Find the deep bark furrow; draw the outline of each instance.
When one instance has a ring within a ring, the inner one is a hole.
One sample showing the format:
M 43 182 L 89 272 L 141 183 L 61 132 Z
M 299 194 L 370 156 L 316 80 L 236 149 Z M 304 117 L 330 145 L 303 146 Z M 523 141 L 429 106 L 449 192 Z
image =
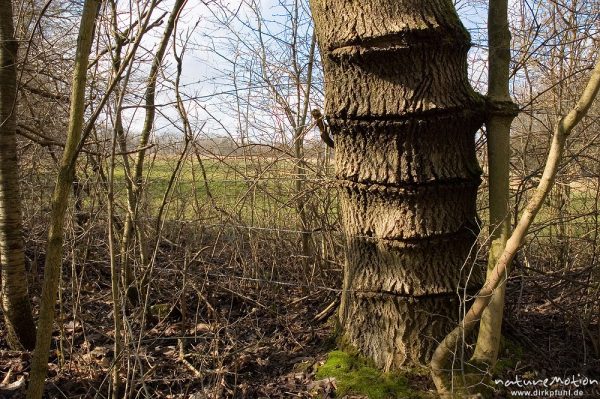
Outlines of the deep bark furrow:
M 433 180 L 421 183 L 408 182 L 390 183 L 383 183 L 370 180 L 365 180 L 361 182 L 357 181 L 353 178 L 347 179 L 338 176 L 337 179 L 338 186 L 350 189 L 354 188 L 371 192 L 379 192 L 389 197 L 418 195 L 425 192 L 430 194 L 435 190 L 437 191 L 446 189 L 459 188 L 467 188 L 478 187 L 481 181 L 480 178 L 465 179 L 459 178 L 455 178 L 443 180 Z
M 417 299 L 422 300 L 438 298 L 451 298 L 456 296 L 456 293 L 447 293 L 445 292 L 437 294 L 419 295 L 406 294 L 402 294 L 397 292 L 382 290 L 375 291 L 361 290 L 353 290 L 352 293 L 355 297 L 359 297 L 365 299 L 371 298 L 380 299 L 386 297 L 386 296 L 398 298 L 403 298 L 411 300 Z M 468 292 L 471 294 L 475 294 L 478 292 L 469 289 Z

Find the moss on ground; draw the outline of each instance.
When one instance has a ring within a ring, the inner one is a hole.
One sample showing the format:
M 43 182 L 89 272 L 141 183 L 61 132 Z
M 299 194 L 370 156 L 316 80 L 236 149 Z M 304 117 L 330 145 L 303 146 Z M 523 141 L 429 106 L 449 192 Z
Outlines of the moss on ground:
M 368 363 L 367 361 L 343 351 L 335 350 L 337 351 L 330 352 L 326 361 L 322 366 L 318 367 L 316 375 L 316 379 L 335 378 L 337 387 L 336 392 L 336 397 L 342 397 L 349 394 L 365 395 L 372 399 L 409 398 L 426 398 L 430 397 L 428 394 L 414 390 L 409 386 L 407 376 L 400 373 L 383 373 Z
M 509 339 L 504 337 L 501 338 L 500 355 L 493 370 L 493 374 L 497 375 L 501 374 L 507 370 L 513 370 L 517 365 L 517 363 L 523 359 L 523 348 L 520 344 Z

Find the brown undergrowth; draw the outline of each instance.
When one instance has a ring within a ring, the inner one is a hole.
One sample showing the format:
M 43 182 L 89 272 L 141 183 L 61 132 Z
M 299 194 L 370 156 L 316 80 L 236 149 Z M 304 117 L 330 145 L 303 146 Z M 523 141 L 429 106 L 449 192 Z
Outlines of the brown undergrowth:
M 319 379 L 316 373 L 334 347 L 332 323 L 325 321 L 336 309 L 329 306 L 329 313 L 321 314 L 339 295 L 341 268 L 336 259 L 322 260 L 306 269 L 298 255 L 294 236 L 270 238 L 245 231 L 206 231 L 188 225 L 166 231 L 157 249 L 146 313 L 141 307 L 127 306 L 126 323 L 127 350 L 122 362 L 122 377 L 130 397 L 175 398 L 284 398 L 335 397 L 336 381 Z M 568 273 L 541 276 L 516 264 L 515 275 L 508 283 L 506 321 L 504 325 L 505 345 L 493 378 L 538 377 L 582 374 L 594 379 L 600 376 L 597 320 L 578 320 L 580 301 L 589 288 L 584 284 L 590 270 L 576 269 Z M 54 332 L 46 392 L 48 398 L 102 398 L 107 397 L 110 371 L 114 358 L 112 347 L 113 328 L 110 298 L 110 272 L 104 245 L 99 239 L 88 241 L 83 249 L 76 246 L 64 262 L 60 301 L 56 309 L 60 316 Z M 30 365 L 30 353 L 8 351 L 4 338 L 0 340 L 0 397 L 23 398 Z M 40 279 L 43 272 L 43 247 L 30 240 L 28 256 L 30 271 L 38 273 L 32 284 L 33 303 L 37 312 Z M 434 389 L 430 381 L 421 380 L 409 382 L 426 393 Z M 498 389 L 496 397 L 507 397 L 506 390 Z M 202 248 L 201 256 L 193 257 Z
M 312 366 L 324 357 L 331 344 L 332 327 L 325 321 L 314 321 L 315 317 L 336 298 L 341 273 L 333 266 L 321 267 L 310 277 L 304 276 L 305 270 L 297 266 L 298 260 L 290 253 L 266 251 L 270 241 L 264 239 L 254 258 L 242 256 L 245 248 L 234 248 L 242 242 L 232 239 L 234 233 L 200 238 L 193 246 L 184 239 L 169 236 L 162 240 L 157 251 L 146 308 L 128 306 L 126 318 L 127 353 L 122 361 L 122 378 L 131 397 L 173 398 L 282 397 L 308 397 L 314 371 Z M 60 398 L 103 398 L 108 394 L 109 371 L 114 361 L 112 346 L 113 327 L 110 298 L 110 272 L 108 262 L 102 259 L 102 245 L 87 247 L 86 262 L 64 263 L 60 305 L 56 309 L 60 315 L 53 337 L 49 376 L 46 386 L 47 397 Z M 11 384 L 28 377 L 31 353 L 0 351 L 0 380 L 11 373 L 0 389 L 1 396 L 18 398 L 24 396 L 24 384 Z M 208 247 L 204 254 L 188 264 L 184 279 L 183 265 L 190 259 L 187 249 Z M 34 308 L 39 307 L 38 282 L 33 286 Z M 277 258 L 278 264 L 265 264 Z M 6 342 L 1 340 L 0 347 L 6 348 Z M 44 263 L 38 254 L 37 262 Z

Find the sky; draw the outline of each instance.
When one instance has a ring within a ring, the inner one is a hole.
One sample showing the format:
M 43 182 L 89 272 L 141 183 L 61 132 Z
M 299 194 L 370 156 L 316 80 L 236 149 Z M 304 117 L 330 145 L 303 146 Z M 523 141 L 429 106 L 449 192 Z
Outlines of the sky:
M 233 83 L 234 61 L 237 75 L 245 85 L 252 85 L 252 74 L 246 70 L 252 67 L 258 70 L 258 60 L 252 60 L 252 45 L 256 43 L 251 28 L 256 28 L 256 19 L 249 6 L 256 3 L 264 20 L 264 30 L 273 33 L 272 37 L 266 37 L 267 45 L 273 47 L 273 51 L 285 51 L 284 47 L 278 46 L 278 37 L 286 22 L 283 9 L 276 0 L 249 0 L 240 5 L 239 1 L 227 1 L 205 4 L 197 0 L 189 0 L 178 24 L 177 31 L 179 43 L 187 40 L 187 49 L 183 58 L 183 66 L 181 92 L 186 101 L 186 107 L 196 130 L 202 129 L 200 135 L 238 138 L 245 125 L 240 120 L 235 109 L 235 100 Z M 485 23 L 487 11 L 480 1 L 460 0 L 455 2 L 459 16 L 471 34 L 474 45 L 470 53 L 469 74 L 475 88 L 481 91 L 485 89 L 486 72 Z M 279 117 L 274 119 L 264 108 L 249 100 L 241 104 L 252 111 L 252 122 L 244 121 L 258 127 L 249 136 L 261 141 L 269 126 L 282 123 Z M 179 130 L 175 127 L 178 116 L 174 105 L 160 106 L 155 125 L 155 135 L 179 135 Z M 141 130 L 143 118 L 143 109 L 127 113 L 132 133 Z M 144 39 L 143 45 L 152 55 L 152 49 L 156 48 L 162 30 L 160 26 Z M 158 93 L 157 104 L 171 104 L 174 98 L 171 86 Z M 173 78 L 174 66 L 171 55 L 167 55 L 163 82 Z M 239 91 L 248 98 L 259 98 L 260 87 L 253 94 L 251 89 Z M 161 7 L 162 12 L 170 10 L 173 0 L 166 0 Z M 274 128 L 270 138 L 279 139 Z M 234 37 L 231 32 L 237 32 L 239 37 Z M 311 28 L 304 26 L 308 33 Z

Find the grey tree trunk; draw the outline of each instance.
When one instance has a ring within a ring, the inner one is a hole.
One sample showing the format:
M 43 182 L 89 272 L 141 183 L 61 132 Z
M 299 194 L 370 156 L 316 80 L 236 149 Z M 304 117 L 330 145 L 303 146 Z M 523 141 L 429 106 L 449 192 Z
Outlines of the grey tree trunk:
M 508 19 L 508 0 L 490 0 L 488 16 L 489 58 L 488 103 L 488 117 L 486 121 L 488 146 L 490 237 L 491 245 L 489 253 L 487 277 L 489 277 L 505 247 L 510 231 L 509 188 L 510 150 L 510 131 L 512 122 L 518 113 L 518 106 L 512 102 L 509 90 L 511 53 L 510 48 L 511 37 Z M 506 283 L 502 282 L 496 289 L 490 302 L 481 319 L 476 348 L 473 356 L 473 360 L 493 367 L 497 360 L 501 339 L 501 331 Z
M 7 339 L 12 349 L 33 349 L 35 345 L 35 329 L 28 292 L 22 231 L 21 206 L 16 139 L 16 119 L 17 77 L 16 62 L 18 45 L 14 34 L 12 4 L 11 0 L 0 0 L 0 254 L 2 285 L 1 291 L 3 311 L 8 334 Z
M 310 0 L 325 72 L 326 111 L 336 147 L 336 175 L 339 182 L 344 230 L 347 237 L 346 263 L 340 317 L 343 340 L 385 370 L 396 369 L 407 364 L 424 364 L 430 357 L 438 341 L 455 326 L 459 307 L 457 291 L 465 286 L 476 288 L 482 280 L 471 273 L 467 261 L 478 231 L 475 200 L 481 172 L 475 156 L 474 135 L 484 118 L 482 98 L 472 90 L 467 78 L 467 54 L 471 40 L 460 21 L 450 0 L 367 0 L 360 2 L 341 0 Z

